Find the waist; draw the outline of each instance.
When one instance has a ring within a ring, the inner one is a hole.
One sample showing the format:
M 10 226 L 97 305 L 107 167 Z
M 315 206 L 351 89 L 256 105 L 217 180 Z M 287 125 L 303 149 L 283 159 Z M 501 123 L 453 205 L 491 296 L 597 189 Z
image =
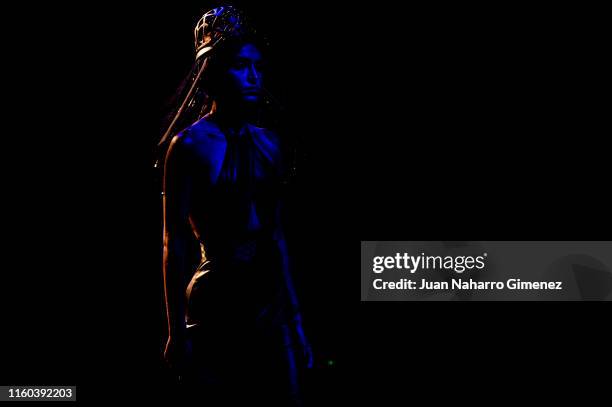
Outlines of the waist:
M 211 262 L 218 266 L 223 266 L 244 265 L 258 263 L 261 261 L 269 261 L 277 255 L 276 243 L 271 234 L 265 233 L 259 231 L 250 233 L 240 236 L 233 236 L 230 238 L 212 240 L 208 239 L 200 239 L 201 263 L 207 262 Z

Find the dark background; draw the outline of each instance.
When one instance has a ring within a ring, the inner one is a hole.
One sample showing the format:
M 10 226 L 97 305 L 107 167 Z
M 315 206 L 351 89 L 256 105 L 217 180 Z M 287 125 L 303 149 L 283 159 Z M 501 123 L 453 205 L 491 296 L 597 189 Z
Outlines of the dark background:
M 174 398 L 175 390 L 161 360 L 165 336 L 161 265 L 161 203 L 159 175 L 154 168 L 155 146 L 161 136 L 168 103 L 193 61 L 193 27 L 202 14 L 212 6 L 202 1 L 196 5 L 151 5 L 135 7 L 37 6 L 22 12 L 26 21 L 19 26 L 22 43 L 16 47 L 13 111 L 6 123 L 11 125 L 5 175 L 11 189 L 11 244 L 7 254 L 6 290 L 7 332 L 1 371 L 3 383 L 77 384 L 80 400 L 107 399 L 117 392 L 131 399 Z M 315 353 L 315 366 L 307 378 L 312 400 L 333 400 L 340 370 L 346 369 L 346 357 L 341 355 L 340 332 L 345 331 L 348 305 L 338 300 L 337 289 L 344 278 L 344 259 L 334 259 L 340 225 L 336 220 L 340 203 L 326 189 L 336 177 L 330 138 L 345 136 L 336 131 L 341 83 L 337 62 L 326 55 L 341 55 L 340 38 L 317 24 L 306 10 L 312 7 L 276 6 L 264 2 L 257 6 L 243 5 L 258 27 L 267 34 L 271 42 L 268 87 L 281 102 L 284 110 L 282 118 L 287 144 L 298 146 L 299 161 L 296 176 L 285 192 L 287 201 L 286 226 L 305 327 Z M 335 187 L 346 188 L 334 180 Z
M 523 372 L 516 386 L 525 389 L 551 379 L 567 393 L 577 387 L 564 385 L 579 371 L 587 374 L 606 359 L 606 304 L 358 304 L 357 252 L 359 240 L 609 240 L 609 205 L 605 195 L 610 162 L 604 138 L 610 133 L 604 121 L 604 44 L 597 10 L 507 5 L 494 8 L 440 5 L 402 9 L 389 5 L 330 5 L 323 2 L 296 2 L 283 6 L 260 2 L 244 5 L 270 35 L 274 47 L 272 88 L 285 105 L 290 140 L 298 143 L 301 160 L 297 178 L 289 191 L 288 230 L 307 327 L 319 359 L 311 380 L 320 400 L 335 395 L 401 398 L 454 383 L 468 389 L 501 386 L 513 367 Z M 161 368 L 162 314 L 159 191 L 152 163 L 166 103 L 192 62 L 192 27 L 208 4 L 193 5 L 27 5 L 22 11 L 7 11 L 4 37 L 8 39 L 5 82 L 5 136 L 2 178 L 6 208 L 3 279 L 2 384 L 78 384 L 79 399 L 112 398 L 115 391 L 134 399 L 173 395 Z M 394 377 L 411 390 L 388 386 Z

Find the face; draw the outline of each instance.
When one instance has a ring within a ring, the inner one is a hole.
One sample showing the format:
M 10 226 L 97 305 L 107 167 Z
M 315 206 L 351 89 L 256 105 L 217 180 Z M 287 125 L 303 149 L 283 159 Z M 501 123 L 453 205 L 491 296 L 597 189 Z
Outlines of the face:
M 234 93 L 241 101 L 249 103 L 256 103 L 261 99 L 262 87 L 262 73 L 263 63 L 262 56 L 258 49 L 253 44 L 245 44 L 237 53 L 233 59 L 228 71 L 230 84 L 233 89 Z

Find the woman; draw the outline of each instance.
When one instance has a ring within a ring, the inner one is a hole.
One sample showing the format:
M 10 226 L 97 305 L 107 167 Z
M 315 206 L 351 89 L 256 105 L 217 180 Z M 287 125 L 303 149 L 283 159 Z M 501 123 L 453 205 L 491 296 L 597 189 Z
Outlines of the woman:
M 173 128 L 195 116 L 195 122 L 171 138 L 165 157 L 164 172 L 164 279 L 169 335 L 165 351 L 165 359 L 188 383 L 198 385 L 203 394 L 225 397 L 240 395 L 251 401 L 276 397 L 299 404 L 297 373 L 299 365 L 311 366 L 312 358 L 302 328 L 295 295 L 288 268 L 289 260 L 280 222 L 279 186 L 282 174 L 281 149 L 276 134 L 255 125 L 264 99 L 262 46 L 239 12 L 231 7 L 220 7 L 205 14 L 196 27 L 196 63 L 189 90 L 161 144 L 172 136 Z M 189 263 L 188 247 L 194 237 L 202 249 L 200 265 Z

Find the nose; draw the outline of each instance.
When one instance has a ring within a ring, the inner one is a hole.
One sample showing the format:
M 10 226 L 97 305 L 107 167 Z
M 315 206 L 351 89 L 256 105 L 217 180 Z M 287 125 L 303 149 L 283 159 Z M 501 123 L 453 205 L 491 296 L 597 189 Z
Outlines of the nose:
M 251 64 L 249 67 L 248 71 L 247 80 L 251 83 L 256 84 L 259 79 L 259 75 L 260 76 L 254 64 Z

